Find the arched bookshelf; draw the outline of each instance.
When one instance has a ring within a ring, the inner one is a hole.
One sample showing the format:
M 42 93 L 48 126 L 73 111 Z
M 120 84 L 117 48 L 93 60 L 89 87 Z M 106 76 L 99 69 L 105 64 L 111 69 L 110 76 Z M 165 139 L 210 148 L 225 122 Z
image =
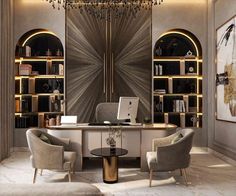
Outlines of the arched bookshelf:
M 202 127 L 202 51 L 200 43 L 196 37 L 191 33 L 187 31 L 178 29 L 169 31 L 160 36 L 160 37 L 155 44 L 153 51 L 153 123 L 170 123 L 175 124 L 180 127 Z
M 15 53 L 15 128 L 21 128 L 38 127 L 42 128 L 46 126 L 49 118 L 53 118 L 64 113 L 64 61 L 64 52 L 62 44 L 58 37 L 54 33 L 44 29 L 35 29 L 24 34 L 19 40 L 16 46 Z

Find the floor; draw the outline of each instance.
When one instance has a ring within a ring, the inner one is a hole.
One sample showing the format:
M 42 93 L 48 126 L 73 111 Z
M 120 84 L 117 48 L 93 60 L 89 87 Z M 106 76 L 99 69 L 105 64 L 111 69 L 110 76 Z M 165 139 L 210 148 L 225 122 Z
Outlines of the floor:
M 149 188 L 148 183 L 149 176 L 147 172 L 140 172 L 138 167 L 137 160 L 122 161 L 119 171 L 119 182 L 115 184 L 107 184 L 103 183 L 102 178 L 101 162 L 98 160 L 87 160 L 85 163 L 86 166 L 83 172 L 77 172 L 72 178 L 72 182 L 87 182 L 96 186 L 107 195 L 128 195 L 136 196 L 134 195 L 177 196 L 220 196 L 218 195 L 232 196 L 236 195 L 236 163 L 228 158 L 225 162 L 221 157 L 205 151 L 192 152 L 192 159 L 190 168 L 187 170 L 188 174 L 188 186 L 185 186 L 183 178 L 179 175 L 179 171 L 168 173 L 154 173 L 153 182 L 153 187 Z M 29 152 L 13 152 L 10 158 L 9 158 L 0 163 L 0 183 L 32 183 L 33 170 L 31 167 L 29 159 Z M 37 183 L 64 182 L 69 181 L 65 172 L 44 171 L 42 176 L 37 176 Z

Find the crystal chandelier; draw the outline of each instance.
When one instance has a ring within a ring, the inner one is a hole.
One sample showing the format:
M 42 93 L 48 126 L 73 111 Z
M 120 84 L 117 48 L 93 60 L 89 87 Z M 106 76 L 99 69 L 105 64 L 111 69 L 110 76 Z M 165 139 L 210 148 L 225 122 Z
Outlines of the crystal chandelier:
M 81 13 L 86 12 L 91 15 L 95 16 L 96 18 L 110 20 L 111 16 L 115 17 L 116 18 L 123 16 L 127 16 L 127 17 L 131 16 L 135 17 L 138 11 L 142 9 L 149 10 L 152 8 L 152 5 L 159 5 L 164 1 L 162 0 L 45 0 L 50 3 L 54 9 L 58 9 L 59 10 L 62 8 L 69 10 L 72 9 L 78 9 Z

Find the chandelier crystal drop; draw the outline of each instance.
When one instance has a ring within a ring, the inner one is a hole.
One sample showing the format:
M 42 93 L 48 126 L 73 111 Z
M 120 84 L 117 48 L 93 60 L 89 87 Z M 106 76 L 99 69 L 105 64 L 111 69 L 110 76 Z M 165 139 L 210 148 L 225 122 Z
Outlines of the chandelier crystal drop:
M 69 10 L 72 9 L 79 9 L 80 13 L 86 12 L 91 15 L 95 16 L 96 18 L 110 20 L 112 16 L 113 17 L 116 18 L 120 17 L 125 16 L 129 17 L 130 16 L 136 17 L 136 14 L 142 9 L 146 10 L 150 10 L 151 9 L 153 5 L 159 5 L 164 1 L 162 0 L 44 0 L 50 3 L 54 9 L 58 9 L 59 10 L 62 8 Z

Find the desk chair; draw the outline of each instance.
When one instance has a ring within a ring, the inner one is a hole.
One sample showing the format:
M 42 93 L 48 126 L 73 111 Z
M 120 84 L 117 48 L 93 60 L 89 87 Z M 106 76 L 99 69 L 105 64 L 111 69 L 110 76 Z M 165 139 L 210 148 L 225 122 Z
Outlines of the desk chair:
M 107 102 L 105 103 L 99 103 L 96 108 L 95 114 L 96 122 L 101 123 L 103 123 L 105 121 L 109 121 L 113 123 L 115 123 L 124 122 L 122 121 L 117 120 L 118 107 L 118 103 L 114 102 L 107 103 Z

